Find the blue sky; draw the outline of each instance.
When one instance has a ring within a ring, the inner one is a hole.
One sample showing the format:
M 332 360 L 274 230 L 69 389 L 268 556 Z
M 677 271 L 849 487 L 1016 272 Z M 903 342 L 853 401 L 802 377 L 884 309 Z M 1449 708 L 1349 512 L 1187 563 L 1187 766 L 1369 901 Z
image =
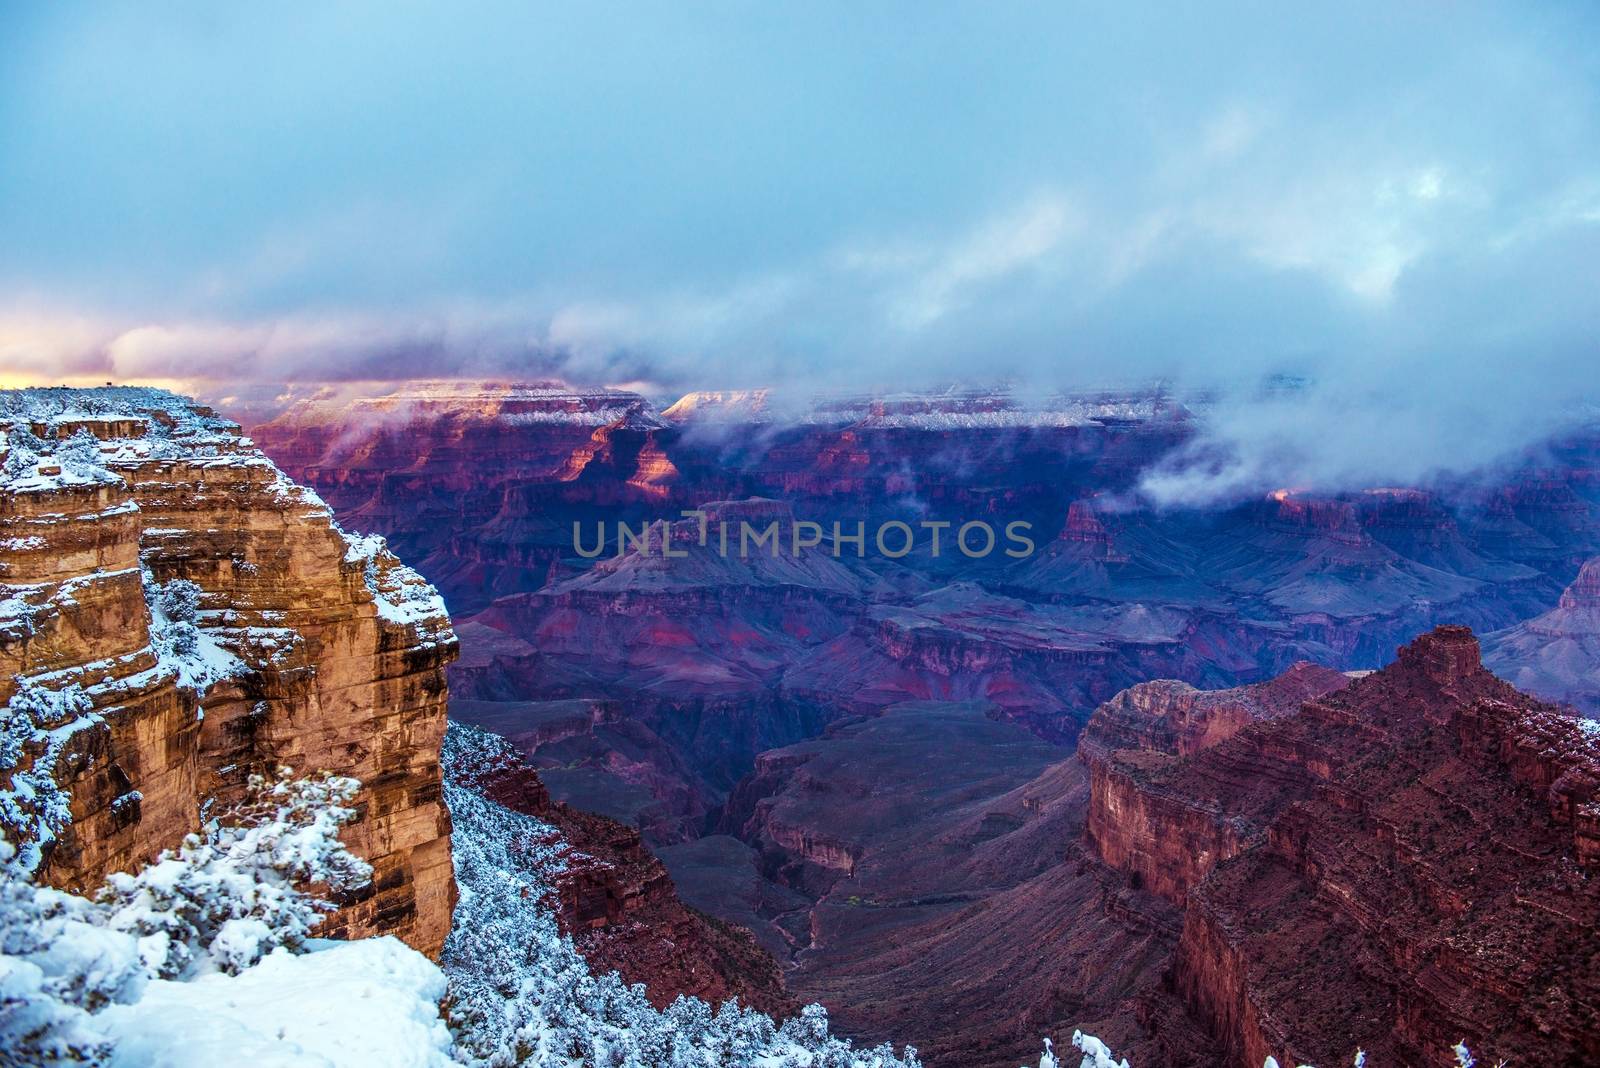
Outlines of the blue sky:
M 298 381 L 433 374 L 541 375 L 705 388 L 767 384 L 890 385 L 1000 376 L 1043 386 L 1172 377 L 1182 382 L 1246 384 L 1275 369 L 1305 373 L 1354 397 L 1441 386 L 1435 417 L 1468 432 L 1487 418 L 1496 444 L 1528 420 L 1592 388 L 1600 299 L 1600 10 L 1589 4 L 1100 5 L 1056 4 L 36 4 L 0 3 L 0 377 Z

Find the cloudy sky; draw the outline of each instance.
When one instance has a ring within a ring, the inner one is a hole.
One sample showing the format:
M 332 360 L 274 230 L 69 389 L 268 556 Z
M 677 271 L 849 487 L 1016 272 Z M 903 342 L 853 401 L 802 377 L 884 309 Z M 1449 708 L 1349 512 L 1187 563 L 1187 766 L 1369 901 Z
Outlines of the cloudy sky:
M 1006 377 L 1031 387 L 1166 379 L 1241 387 L 1279 370 L 1319 383 L 1318 433 L 1337 434 L 1355 410 L 1369 423 L 1345 451 L 1425 451 L 1420 468 L 1467 449 L 1475 460 L 1530 435 L 1595 387 L 1600 295 L 1600 10 L 1591 4 L 1493 5 L 1454 3 L 1162 5 L 842 3 L 4 4 L 0 23 L 0 379 L 156 379 L 211 384 L 444 376 L 557 374 L 592 382 L 650 381 L 665 390 L 776 384 L 879 386 Z

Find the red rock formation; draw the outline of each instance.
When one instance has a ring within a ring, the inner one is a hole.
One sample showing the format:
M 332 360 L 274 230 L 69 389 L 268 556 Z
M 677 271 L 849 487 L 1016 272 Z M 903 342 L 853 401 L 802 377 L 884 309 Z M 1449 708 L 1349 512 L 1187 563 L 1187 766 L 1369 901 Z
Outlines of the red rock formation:
M 1060 398 L 1036 412 L 1005 398 L 978 393 L 896 398 L 875 404 L 869 398 L 839 399 L 783 421 L 773 420 L 765 395 L 706 405 L 691 397 L 656 419 L 639 396 L 618 391 L 490 383 L 415 383 L 386 394 L 349 400 L 332 396 L 296 405 L 251 431 L 288 472 L 318 488 L 349 521 L 378 529 L 440 584 L 456 611 L 476 611 L 495 596 L 536 589 L 552 560 L 571 557 L 573 519 L 671 517 L 680 509 L 720 499 L 755 496 L 810 500 L 853 521 L 884 500 L 929 500 L 945 512 L 1032 519 L 1040 532 L 1060 525 L 1057 497 L 1064 487 L 1035 475 L 1070 456 L 1075 471 L 1125 487 L 1140 467 L 1189 433 L 1181 407 L 1145 396 Z M 973 471 L 972 485 L 946 477 L 955 467 Z
M 86 696 L 69 721 L 38 724 L 72 743 L 31 742 L 24 755 L 26 770 L 70 795 L 70 820 L 41 835 L 39 821 L 7 831 L 37 843 L 39 875 L 55 885 L 90 890 L 110 871 L 135 868 L 198 827 L 203 804 L 239 798 L 249 775 L 287 766 L 299 774 L 327 771 L 360 779 L 359 815 L 344 837 L 375 868 L 372 885 L 323 924 L 328 934 L 395 933 L 423 951 L 437 952 L 448 930 L 455 892 L 437 758 L 446 713 L 444 668 L 457 646 L 442 605 L 432 589 L 373 540 L 344 537 L 317 496 L 292 483 L 229 424 L 171 394 L 136 389 L 8 393 L 5 411 L 31 421 L 41 440 L 23 441 L 13 421 L 0 520 L 0 700 L 15 702 L 22 690 Z M 196 628 L 178 640 L 161 604 L 180 579 L 197 584 Z M 68 442 L 63 436 L 80 428 L 95 436 Z
M 1164 679 L 1133 685 L 1099 707 L 1090 719 L 1079 742 L 1081 753 L 1097 755 L 1115 749 L 1143 749 L 1185 757 L 1226 740 L 1249 724 L 1297 710 L 1303 702 L 1344 687 L 1350 679 L 1341 672 L 1301 661 L 1273 680 L 1225 690 L 1200 690 L 1176 680 Z
M 571 552 L 571 524 L 562 513 L 579 503 L 606 502 L 613 506 L 658 501 L 672 474 L 653 438 L 659 425 L 644 414 L 644 398 L 623 391 L 571 389 L 558 385 L 468 382 L 425 382 L 353 400 L 335 395 L 298 404 L 250 431 L 263 448 L 293 476 L 313 486 L 331 502 L 344 522 L 385 533 L 400 552 L 442 585 L 454 610 L 479 608 L 495 595 L 537 588 L 550 563 Z
M 1059 536 L 1060 541 L 1082 545 L 1087 555 L 1094 559 L 1106 562 L 1127 562 L 1127 555 L 1118 551 L 1106 526 L 1094 509 L 1092 502 L 1088 500 L 1073 501 L 1068 508 L 1067 517 Z
M 1154 675 L 1180 675 L 1197 681 L 1255 669 L 1253 661 L 1236 655 L 1237 630 L 1211 617 L 1140 605 L 1041 605 L 997 595 L 969 581 L 879 604 L 860 572 L 823 550 L 722 556 L 717 547 L 718 519 L 789 523 L 787 506 L 759 501 L 708 504 L 708 544 L 701 547 L 695 519 L 671 525 L 674 558 L 662 555 L 660 524 L 646 539 L 649 548 L 606 559 L 541 591 L 501 599 L 463 625 L 462 633 L 484 638 L 493 655 L 469 654 L 452 674 L 453 691 L 463 698 L 508 702 L 602 697 L 626 707 L 629 719 L 650 734 L 610 757 L 597 753 L 585 761 L 614 771 L 624 763 L 629 783 L 649 786 L 661 804 L 646 826 L 656 843 L 688 838 L 763 750 L 808 738 L 839 717 L 870 714 L 906 700 L 984 701 L 1049 740 L 1074 738 L 1087 710 L 1131 682 Z M 1234 668 L 1224 674 L 1212 657 Z
M 1224 742 L 1250 724 L 1293 712 L 1306 700 L 1339 690 L 1350 681 L 1344 674 L 1303 662 L 1270 682 L 1218 691 L 1201 691 L 1175 680 L 1159 680 L 1130 687 L 1097 709 L 1080 740 L 1079 755 L 1092 770 L 1086 833 L 1102 861 L 1134 878 L 1135 885 L 1181 906 L 1187 894 L 1217 863 L 1239 853 L 1245 843 L 1238 826 L 1226 818 L 1226 807 L 1212 799 L 1157 788 L 1163 775 L 1182 765 L 1180 759 Z
M 1481 668 L 1470 631 L 1446 626 L 1402 649 L 1395 664 L 1287 714 L 1253 723 L 1221 743 L 1186 756 L 1121 750 L 1090 757 L 1097 782 L 1090 833 L 1105 860 L 1184 909 L 1183 932 L 1172 964 L 1175 988 L 1227 1051 L 1227 1063 L 1253 1068 L 1269 1053 L 1285 1063 L 1340 1062 L 1359 1044 L 1379 1063 L 1446 1064 L 1442 1051 L 1463 1037 L 1479 1056 L 1576 1066 L 1600 1056 L 1600 970 L 1592 941 L 1600 897 L 1585 870 L 1596 863 L 1600 749 L 1572 717 L 1522 695 Z
M 1559 607 L 1572 611 L 1587 610 L 1592 612 L 1600 609 L 1600 557 L 1586 562 L 1577 577 L 1564 593 L 1559 603 Z
M 798 405 L 766 393 L 689 396 L 657 418 L 637 394 L 548 385 L 419 382 L 377 397 L 302 403 L 255 430 L 289 472 L 319 488 L 348 520 L 380 531 L 439 584 L 458 613 L 477 611 L 496 596 L 541 588 L 554 562 L 585 567 L 572 550 L 572 521 L 654 519 L 719 498 L 780 496 L 809 518 L 856 520 L 888 510 L 947 520 L 1002 516 L 1032 522 L 1040 550 L 995 584 L 1057 600 L 1130 601 L 1211 612 L 1219 652 L 1250 666 L 1250 673 L 1205 679 L 1209 683 L 1261 677 L 1309 655 L 1350 667 L 1374 667 L 1401 640 L 1439 622 L 1463 622 L 1487 633 L 1547 609 L 1580 559 L 1600 550 L 1600 526 L 1585 493 L 1599 480 L 1592 437 L 1563 445 L 1554 468 L 1525 467 L 1499 486 L 1433 493 L 1393 487 L 1331 498 L 1286 491 L 1253 505 L 1180 514 L 1130 510 L 1139 477 L 1194 432 L 1189 412 L 1160 394 L 1063 396 L 1028 405 L 1002 391 L 957 390 L 927 395 L 834 398 Z M 1268 639 L 1255 632 L 1269 619 L 1291 628 Z
M 555 908 L 559 923 L 595 972 L 617 970 L 627 983 L 643 983 L 652 1002 L 663 1009 L 680 995 L 700 998 L 715 1006 L 731 997 L 781 1019 L 799 1008 L 785 989 L 777 964 L 747 931 L 713 919 L 683 905 L 664 866 L 644 846 L 637 830 L 552 800 L 537 774 L 508 746 L 474 747 L 484 756 L 470 767 L 455 762 L 448 771 L 452 781 L 507 807 L 549 823 L 563 840 L 562 870 L 555 878 Z

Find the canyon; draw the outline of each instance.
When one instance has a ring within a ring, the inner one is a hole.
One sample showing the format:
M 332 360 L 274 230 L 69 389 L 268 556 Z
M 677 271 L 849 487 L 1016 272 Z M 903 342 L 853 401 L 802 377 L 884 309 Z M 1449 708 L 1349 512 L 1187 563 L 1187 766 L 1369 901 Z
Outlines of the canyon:
M 836 1023 L 864 1035 L 902 1034 L 936 1064 L 1005 1064 L 1025 1055 L 1031 1035 L 1087 1026 L 1141 1065 L 1346 1063 L 1360 1047 L 1377 1063 L 1430 1065 L 1465 1035 L 1477 1055 L 1580 1066 L 1600 1053 L 1593 932 L 1600 906 L 1590 874 L 1600 855 L 1600 735 L 1569 710 L 1524 696 L 1483 669 L 1470 631 L 1444 626 L 1411 642 L 1380 672 L 1349 675 L 1303 664 L 1270 681 L 1224 691 L 1196 691 L 1175 681 L 1141 684 L 1100 706 L 1071 758 L 977 707 L 903 705 L 763 756 L 726 809 L 722 835 L 664 849 L 683 869 L 716 841 L 748 842 L 744 886 L 734 886 L 711 864 L 679 882 L 685 897 L 740 901 L 748 923 L 769 925 L 768 940 L 790 951 L 792 989 L 836 1006 Z
M 1440 623 L 1464 624 L 1489 637 L 1495 667 L 1530 660 L 1531 649 L 1497 660 L 1502 635 L 1556 608 L 1584 562 L 1600 553 L 1600 436 L 1574 435 L 1479 481 L 1422 488 L 1378 487 L 1328 496 L 1289 491 L 1200 509 L 1156 509 L 1138 496 L 1139 477 L 1193 437 L 1206 416 L 1204 399 L 1132 390 L 1025 399 L 1003 390 L 794 399 L 768 391 L 690 394 L 669 405 L 624 390 L 458 382 L 421 384 L 295 403 L 251 431 L 285 470 L 319 489 L 339 515 L 379 531 L 441 589 L 469 649 L 453 672 L 457 700 L 512 702 L 607 700 L 628 711 L 596 727 L 603 742 L 558 741 L 586 797 L 634 820 L 659 844 L 699 835 L 759 753 L 817 735 L 829 722 L 913 700 L 988 701 L 1044 739 L 1071 745 L 1094 708 L 1129 685 L 1161 677 L 1211 689 L 1272 678 L 1299 660 L 1344 670 L 1377 668 L 1401 642 Z M 1035 550 L 1019 560 L 996 553 L 974 559 L 924 541 L 898 559 L 833 539 L 834 526 L 960 523 L 1029 523 Z M 715 529 L 739 522 L 819 525 L 819 544 L 776 555 L 715 552 Z M 1547 659 L 1545 678 L 1519 678 L 1532 692 L 1567 701 L 1594 655 L 1578 609 L 1559 625 L 1580 632 Z M 617 523 L 652 532 L 641 544 L 618 538 Z
M 759 393 L 690 395 L 670 405 L 618 390 L 450 382 L 291 408 L 252 429 L 269 455 L 324 494 L 341 517 L 379 529 L 441 589 L 462 651 L 449 669 L 452 718 L 505 736 L 550 794 L 536 806 L 596 815 L 623 851 L 654 851 L 688 906 L 745 929 L 780 962 L 794 997 L 824 1002 L 846 1034 L 916 1043 L 930 1065 L 1011 1066 L 1036 1049 L 1037 1035 L 1087 1027 L 1142 1065 L 1258 1064 L 1265 1055 L 1347 1063 L 1358 1043 L 1398 1063 L 1428 1064 L 1463 1035 L 1493 1054 L 1531 1029 L 1549 1063 L 1584 1063 L 1594 1031 L 1588 967 L 1540 936 L 1483 997 L 1484 962 L 1543 909 L 1584 931 L 1590 903 L 1569 870 L 1592 859 L 1584 726 L 1536 697 L 1592 709 L 1594 559 L 1600 552 L 1600 435 L 1574 435 L 1475 480 L 1319 494 L 1288 490 L 1202 508 L 1157 509 L 1139 496 L 1140 475 L 1196 435 L 1205 401 L 1157 393 L 1077 394 L 1025 404 L 999 390 L 806 401 Z M 916 550 L 895 558 L 825 537 L 796 551 L 721 554 L 704 531 L 722 522 L 959 524 L 1029 522 L 1037 548 L 1023 559 Z M 1318 968 L 1352 993 L 1344 1009 L 1303 992 Z M 1484 635 L 1484 661 L 1535 698 L 1513 693 L 1482 671 L 1468 631 Z M 599 557 L 576 551 L 574 531 L 603 533 Z M 1452 877 L 1456 862 L 1489 873 L 1480 887 Z M 1578 765 L 1538 764 L 1546 748 Z M 621 544 L 616 523 L 649 533 Z

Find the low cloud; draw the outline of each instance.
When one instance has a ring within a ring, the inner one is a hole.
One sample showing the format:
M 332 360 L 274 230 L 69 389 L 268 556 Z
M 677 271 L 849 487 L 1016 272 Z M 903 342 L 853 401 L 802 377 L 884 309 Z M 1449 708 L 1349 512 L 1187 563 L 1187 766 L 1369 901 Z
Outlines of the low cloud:
M 0 81 L 0 231 L 8 235 L 0 277 L 0 376 L 7 380 L 162 380 L 218 397 L 245 388 L 430 378 L 547 378 L 675 391 L 771 387 L 785 395 L 1007 381 L 1025 395 L 1157 381 L 1218 396 L 1193 447 L 1150 476 L 1147 493 L 1172 505 L 1302 483 L 1332 489 L 1480 468 L 1586 416 L 1600 334 L 1600 123 L 1591 11 L 1472 8 L 1441 24 L 1432 9 L 1269 13 L 1253 6 L 1154 16 L 1132 9 L 917 13 L 916 20 L 860 18 L 848 33 L 818 14 L 759 8 L 696 26 L 683 12 L 609 14 L 492 3 L 465 19 L 351 4 L 287 19 L 239 9 L 190 24 L 121 13 L 88 23 L 68 8 L 15 20 L 14 62 Z M 1311 383 L 1300 392 L 1262 394 L 1259 384 L 1284 373 Z M 331 56 L 303 44 L 370 44 Z

